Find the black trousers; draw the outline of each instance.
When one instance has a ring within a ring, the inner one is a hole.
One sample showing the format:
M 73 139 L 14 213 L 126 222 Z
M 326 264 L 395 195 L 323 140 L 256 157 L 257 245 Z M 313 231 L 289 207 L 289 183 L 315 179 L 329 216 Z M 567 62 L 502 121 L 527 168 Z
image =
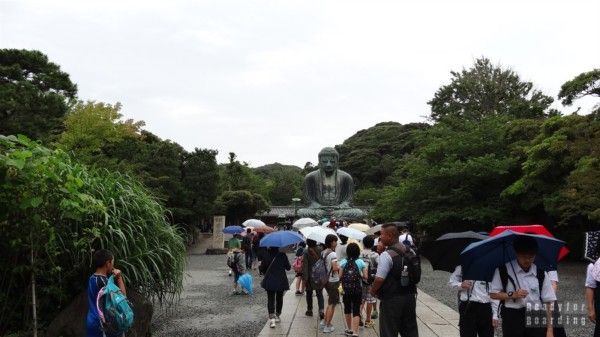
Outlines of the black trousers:
M 515 309 L 503 307 L 501 310 L 503 336 L 508 337 L 546 337 L 546 327 L 528 327 L 526 324 L 526 319 L 527 313 L 525 308 Z
M 418 337 L 418 330 L 416 318 L 416 294 L 401 294 L 381 299 L 379 320 L 380 326 L 380 337 L 397 337 L 399 333 L 401 337 Z
M 319 313 L 325 312 L 324 311 L 324 304 L 323 289 L 313 289 L 310 280 L 306 283 L 306 297 L 307 309 L 308 311 L 312 311 L 313 307 L 313 303 L 312 292 L 314 291 L 316 295 L 317 299 Z
M 494 329 L 492 323 L 492 310 L 491 303 L 467 302 L 460 302 L 459 309 L 460 318 L 459 319 L 460 337 L 493 337 L 494 333 Z
M 283 302 L 283 296 L 284 292 L 282 291 L 267 291 L 268 301 L 268 308 L 269 318 L 273 318 L 274 314 L 276 316 L 280 316 L 282 310 Z
M 352 314 L 353 317 L 357 317 L 360 316 L 360 307 L 362 300 L 362 292 L 358 292 L 356 293 L 344 293 L 343 298 L 344 314 Z
M 245 253 L 245 261 L 246 267 L 249 271 L 252 267 L 252 263 L 254 259 L 253 249 L 248 249 Z

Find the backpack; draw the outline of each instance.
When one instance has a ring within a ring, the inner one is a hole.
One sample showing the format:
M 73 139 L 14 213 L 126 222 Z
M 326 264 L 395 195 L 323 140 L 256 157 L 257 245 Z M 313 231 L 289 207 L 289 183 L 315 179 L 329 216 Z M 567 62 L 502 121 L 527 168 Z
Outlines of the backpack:
M 311 277 L 316 289 L 321 289 L 325 287 L 329 280 L 329 274 L 327 270 L 326 261 L 328 255 L 332 253 L 331 251 L 324 256 L 320 256 L 322 257 L 317 261 L 315 263 L 312 267 L 311 272 Z
M 296 256 L 292 264 L 292 267 L 296 273 L 300 273 L 302 272 L 303 264 L 303 256 Z
M 513 278 L 509 275 L 505 264 L 504 264 L 498 268 L 499 270 L 500 280 L 501 280 L 503 292 L 506 292 L 508 282 L 510 281 L 514 289 L 518 289 L 517 288 L 516 284 Z M 536 266 L 537 270 L 538 287 L 539 293 L 540 302 L 543 303 L 542 297 L 541 297 L 543 285 L 545 278 L 545 270 Z M 500 303 L 501 306 L 504 306 L 506 300 L 501 300 Z
M 359 270 L 355 259 L 348 259 L 345 267 L 344 267 L 341 279 L 341 284 L 345 294 L 355 294 L 362 293 L 362 278 Z
M 421 274 L 421 265 L 419 256 L 415 252 L 415 251 L 407 247 L 407 251 L 402 252 L 395 247 L 391 246 L 387 249 L 393 251 L 387 253 L 394 253 L 401 256 L 401 269 L 403 269 L 405 265 L 407 268 L 409 280 L 409 285 L 406 287 L 413 287 L 420 282 Z M 393 254 L 390 254 L 392 257 L 393 259 Z
M 232 254 L 227 256 L 227 266 L 233 270 L 233 271 L 237 271 L 237 265 L 239 261 L 239 254 L 235 253 Z
M 101 325 L 104 332 L 108 334 L 120 334 L 128 330 L 133 324 L 134 318 L 134 314 L 132 309 L 132 305 L 114 282 L 114 276 L 110 276 L 108 279 L 107 285 L 100 289 L 97 296 L 96 303 L 97 308 L 101 321 Z
M 376 261 L 373 257 L 373 253 L 365 251 L 364 254 L 362 254 L 361 258 L 368 263 L 368 278 L 365 282 L 366 285 L 371 285 L 374 281 L 376 275 L 377 269 L 377 265 Z

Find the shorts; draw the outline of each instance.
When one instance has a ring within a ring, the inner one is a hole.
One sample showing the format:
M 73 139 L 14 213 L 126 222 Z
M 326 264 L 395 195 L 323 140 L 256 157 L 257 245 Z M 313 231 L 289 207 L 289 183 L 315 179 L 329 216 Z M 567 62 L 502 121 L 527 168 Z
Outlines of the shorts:
M 296 277 L 303 277 L 303 273 L 301 272 L 297 272 L 296 275 Z
M 336 282 L 328 282 L 325 288 L 328 296 L 328 301 L 326 302 L 330 305 L 336 305 L 340 303 L 340 297 L 339 290 L 338 290 L 340 282 L 338 281 Z
M 371 285 L 367 286 L 362 285 L 364 286 L 363 287 L 362 300 L 369 304 L 373 304 L 377 302 L 377 299 L 371 295 L 370 290 L 371 292 Z

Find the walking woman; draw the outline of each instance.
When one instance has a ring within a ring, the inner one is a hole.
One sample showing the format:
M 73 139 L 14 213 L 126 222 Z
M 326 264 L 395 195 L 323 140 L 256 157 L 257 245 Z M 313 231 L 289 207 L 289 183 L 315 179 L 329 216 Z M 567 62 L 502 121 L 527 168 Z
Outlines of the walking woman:
M 324 304 L 323 289 L 316 286 L 312 278 L 311 272 L 313 266 L 320 258 L 322 250 L 317 244 L 317 242 L 313 240 L 307 239 L 306 241 L 307 247 L 304 252 L 302 277 L 304 281 L 306 292 L 306 296 L 307 310 L 305 314 L 310 317 L 313 316 L 313 289 L 316 295 L 318 307 L 319 319 L 324 320 Z
M 360 247 L 355 243 L 351 243 L 347 245 L 347 259 L 340 260 L 340 279 L 344 292 L 343 297 L 344 313 L 347 327 L 345 334 L 348 336 L 358 337 L 359 330 L 360 310 L 363 292 L 363 281 L 366 281 L 368 277 L 367 267 L 363 260 L 359 258 L 360 254 Z
M 264 275 L 261 285 L 267 292 L 268 298 L 268 311 L 270 322 L 270 327 L 275 329 L 276 323 L 280 323 L 280 317 L 283 305 L 283 295 L 285 291 L 289 290 L 289 282 L 286 273 L 291 267 L 287 255 L 279 250 L 277 247 L 269 247 L 266 255 L 263 259 L 259 269 Z

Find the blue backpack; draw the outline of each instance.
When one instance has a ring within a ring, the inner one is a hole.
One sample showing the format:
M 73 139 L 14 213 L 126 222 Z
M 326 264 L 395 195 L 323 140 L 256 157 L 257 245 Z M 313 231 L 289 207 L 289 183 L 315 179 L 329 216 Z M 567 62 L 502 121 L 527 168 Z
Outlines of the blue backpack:
M 108 334 L 120 334 L 128 330 L 133 325 L 134 315 L 131 304 L 115 283 L 114 276 L 110 276 L 106 286 L 100 289 L 98 293 L 96 304 L 101 321 L 103 330 Z

